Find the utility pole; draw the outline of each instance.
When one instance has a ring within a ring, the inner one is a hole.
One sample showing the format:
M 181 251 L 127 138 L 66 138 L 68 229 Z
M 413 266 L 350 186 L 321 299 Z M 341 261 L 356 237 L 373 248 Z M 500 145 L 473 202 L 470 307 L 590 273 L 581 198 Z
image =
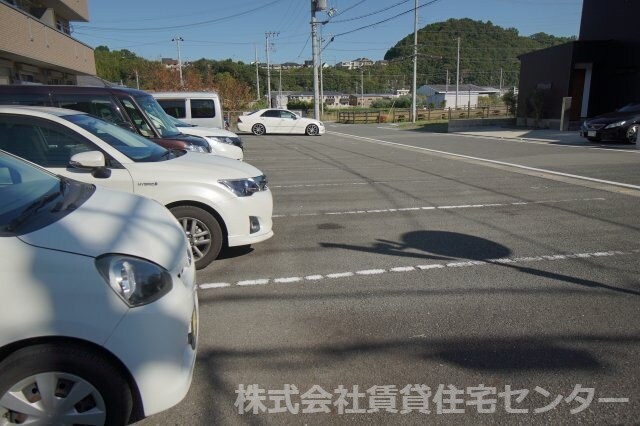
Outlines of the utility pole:
M 364 107 L 364 67 L 361 67 L 361 106 Z
M 271 108 L 271 94 L 270 73 L 270 59 L 269 55 L 270 47 L 270 39 L 278 35 L 278 32 L 265 32 L 265 44 L 267 64 L 267 108 Z
M 450 70 L 446 69 L 446 74 L 445 93 L 448 94 L 449 86 L 449 71 Z
M 261 96 L 260 93 L 259 72 L 259 65 L 257 49 L 257 45 L 254 44 L 255 56 L 256 76 L 256 91 L 257 95 L 256 100 L 260 100 Z
M 319 95 L 320 101 L 320 114 L 319 119 L 321 119 L 324 114 L 324 104 L 323 81 L 323 73 L 322 50 L 322 45 L 324 41 L 322 34 L 322 25 L 320 28 L 320 40 L 318 52 L 320 69 L 319 70 L 319 83 L 320 97 Z
M 414 5 L 414 34 L 413 69 L 413 75 L 412 98 L 411 113 L 412 123 L 416 123 L 416 111 L 417 81 L 417 62 L 418 52 L 417 48 L 418 34 L 418 0 L 415 0 Z
M 319 85 L 318 62 L 318 32 L 317 28 L 318 22 L 316 18 L 316 12 L 326 10 L 326 0 L 311 0 L 311 28 L 312 50 L 313 74 L 314 107 L 314 119 L 320 119 Z
M 282 64 L 280 64 L 279 71 L 279 89 L 277 105 L 278 108 L 282 108 L 281 102 L 282 96 Z
M 455 108 L 459 107 L 458 106 L 458 102 L 459 82 L 460 62 L 460 37 L 457 37 L 457 61 L 456 82 L 456 89 L 455 104 Z
M 503 70 L 504 69 L 500 68 L 500 96 L 502 96 L 503 77 Z
M 134 69 L 136 80 L 136 85 L 138 91 L 140 89 L 139 80 L 139 76 L 137 68 L 135 69 Z
M 180 42 L 181 42 L 185 41 L 180 37 L 178 36 L 171 40 L 175 42 L 176 42 L 177 46 L 178 60 L 179 75 L 180 81 L 180 87 L 183 88 L 184 86 L 183 76 L 182 71 L 182 62 L 181 57 Z

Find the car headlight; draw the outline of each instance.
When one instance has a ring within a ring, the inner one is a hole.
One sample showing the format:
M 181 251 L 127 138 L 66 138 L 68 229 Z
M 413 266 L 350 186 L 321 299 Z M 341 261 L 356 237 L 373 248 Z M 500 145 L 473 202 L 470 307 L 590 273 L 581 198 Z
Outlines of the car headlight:
M 225 180 L 219 180 L 219 182 L 229 189 L 232 192 L 239 197 L 244 197 L 252 195 L 260 190 L 259 186 L 253 179 L 247 178 L 249 179 Z
M 236 195 L 240 197 L 250 196 L 257 192 L 266 190 L 266 186 L 267 182 L 266 176 L 262 175 L 254 178 L 239 179 L 223 180 L 219 180 L 219 183 L 223 184 L 227 188 Z
M 97 258 L 95 262 L 98 270 L 112 290 L 130 307 L 141 306 L 152 302 L 160 298 L 172 289 L 172 279 L 169 273 L 163 268 L 151 262 L 125 255 L 109 254 Z
M 228 137 L 214 136 L 207 136 L 207 138 L 208 138 L 221 143 L 233 145 L 234 143 L 232 139 Z
M 198 145 L 191 144 L 187 144 L 185 148 L 193 152 L 206 153 L 210 152 L 210 147 L 208 150 L 206 147 Z
M 625 123 L 626 125 L 626 121 L 620 121 L 618 122 L 612 123 L 606 126 L 605 125 L 605 129 L 607 129 L 619 127 L 624 125 Z

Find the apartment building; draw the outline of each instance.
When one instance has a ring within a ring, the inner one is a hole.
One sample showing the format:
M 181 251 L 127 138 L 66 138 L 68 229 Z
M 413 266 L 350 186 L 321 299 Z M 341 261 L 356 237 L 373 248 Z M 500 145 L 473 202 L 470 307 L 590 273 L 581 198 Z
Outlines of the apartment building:
M 93 49 L 73 38 L 71 26 L 71 22 L 88 22 L 87 0 L 0 0 L 0 84 L 38 83 L 49 84 L 75 84 L 77 76 L 96 74 L 95 62 Z

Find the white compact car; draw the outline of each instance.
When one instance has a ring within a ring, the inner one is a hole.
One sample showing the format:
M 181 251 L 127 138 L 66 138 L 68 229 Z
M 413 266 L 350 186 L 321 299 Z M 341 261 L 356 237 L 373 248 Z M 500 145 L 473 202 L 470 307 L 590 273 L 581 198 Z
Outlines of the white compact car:
M 261 171 L 247 163 L 213 155 L 205 155 L 179 150 L 167 150 L 132 132 L 77 111 L 45 107 L 0 107 L 0 148 L 42 166 L 55 173 L 82 181 L 147 196 L 167 207 L 178 219 L 187 235 L 193 251 L 197 269 L 203 268 L 218 256 L 223 246 L 236 246 L 249 245 L 266 240 L 273 235 L 272 226 L 273 201 L 265 176 Z
M 212 154 L 234 159 L 239 160 L 243 160 L 243 147 L 242 142 L 238 135 L 232 132 L 223 129 L 217 128 L 204 127 L 190 124 L 169 116 L 169 118 L 182 134 L 203 137 L 210 145 Z
M 97 424 L 120 425 L 165 410 L 183 400 L 191 384 L 197 349 L 198 309 L 194 266 L 186 237 L 176 220 L 163 206 L 146 198 L 56 176 L 0 150 L 0 270 L 3 276 L 0 282 L 0 424 Z
M 237 120 L 237 126 L 240 132 L 250 132 L 256 135 L 263 135 L 269 133 L 294 134 L 305 134 L 311 136 L 321 135 L 325 133 L 325 125 L 320 121 L 309 118 L 303 118 L 290 111 L 281 109 L 263 109 L 244 115 L 239 116 Z

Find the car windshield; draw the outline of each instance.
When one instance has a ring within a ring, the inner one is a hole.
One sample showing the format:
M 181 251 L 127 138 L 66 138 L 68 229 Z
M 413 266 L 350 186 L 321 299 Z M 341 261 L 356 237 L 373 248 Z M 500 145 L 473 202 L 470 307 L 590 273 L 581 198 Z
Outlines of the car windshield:
M 618 110 L 619 112 L 623 112 L 640 113 L 640 104 L 630 104 L 623 107 Z
M 148 95 L 146 96 L 136 96 L 135 98 L 137 102 L 148 116 L 161 137 L 168 138 L 177 136 L 181 133 L 174 123 L 169 118 L 169 117 L 152 95 Z
M 132 132 L 88 115 L 83 114 L 63 116 L 63 118 L 81 127 L 99 138 L 135 162 L 151 162 L 162 161 L 173 157 L 171 152 L 147 139 Z
M 0 150 L 0 233 L 6 232 L 15 227 L 18 219 L 31 211 L 35 212 L 58 195 L 60 191 L 61 180 L 57 177 L 12 156 Z

